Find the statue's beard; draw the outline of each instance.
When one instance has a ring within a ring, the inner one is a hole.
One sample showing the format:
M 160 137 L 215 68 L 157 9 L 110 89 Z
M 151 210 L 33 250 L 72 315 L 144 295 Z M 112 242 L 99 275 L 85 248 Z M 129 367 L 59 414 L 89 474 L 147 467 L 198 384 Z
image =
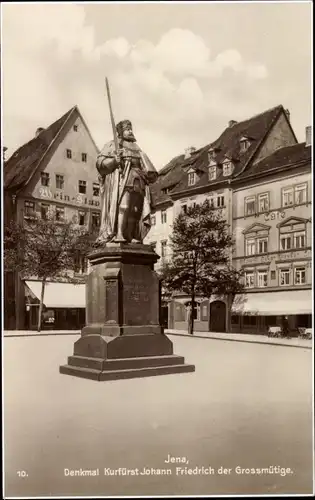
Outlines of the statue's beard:
M 122 141 L 135 142 L 136 142 L 136 139 L 133 133 L 131 133 L 131 134 L 127 136 L 123 136 L 121 139 Z

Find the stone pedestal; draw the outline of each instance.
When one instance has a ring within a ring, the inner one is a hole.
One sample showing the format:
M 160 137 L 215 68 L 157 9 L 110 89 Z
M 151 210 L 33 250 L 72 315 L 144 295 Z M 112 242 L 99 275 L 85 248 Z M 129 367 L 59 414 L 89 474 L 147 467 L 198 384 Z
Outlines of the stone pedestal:
M 113 243 L 95 251 L 89 255 L 91 270 L 87 278 L 86 291 L 86 325 L 82 330 L 80 339 L 75 342 L 73 355 L 68 357 L 68 364 L 60 366 L 60 373 L 101 381 L 128 378 L 151 376 L 194 371 L 196 367 L 184 363 L 184 358 L 173 354 L 173 344 L 165 334 L 160 323 L 160 304 L 161 296 L 160 283 L 154 269 L 154 265 L 159 257 L 149 245 Z

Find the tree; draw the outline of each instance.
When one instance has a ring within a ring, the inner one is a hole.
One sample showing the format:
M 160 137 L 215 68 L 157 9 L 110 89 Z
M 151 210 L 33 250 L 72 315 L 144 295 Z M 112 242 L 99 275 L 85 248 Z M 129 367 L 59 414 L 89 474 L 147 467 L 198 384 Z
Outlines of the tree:
M 56 221 L 54 214 L 48 214 L 44 219 L 35 214 L 24 220 L 23 224 L 12 221 L 5 229 L 4 242 L 4 267 L 6 271 L 15 271 L 20 272 L 23 278 L 35 277 L 42 282 L 39 310 L 38 325 L 37 331 L 41 331 L 43 306 L 44 302 L 45 287 L 47 280 L 63 279 L 67 281 L 77 282 L 73 274 L 75 263 L 75 257 L 78 251 L 85 257 L 91 247 L 91 238 L 90 233 L 80 227 L 73 221 Z
M 229 299 L 228 304 L 231 309 L 235 294 L 243 292 L 242 273 L 233 268 L 230 257 L 233 244 L 233 239 L 229 232 L 229 228 L 220 211 L 211 207 L 207 199 L 203 204 L 189 207 L 186 213 L 181 212 L 174 221 L 172 234 L 170 238 L 171 256 L 169 261 L 162 264 L 160 276 L 164 288 L 171 292 L 181 292 L 187 294 L 191 300 L 191 313 L 195 306 L 195 299 L 197 295 L 209 298 L 213 295 L 227 295 Z M 194 316 L 192 312 L 189 319 L 189 333 L 193 335 L 194 327 Z

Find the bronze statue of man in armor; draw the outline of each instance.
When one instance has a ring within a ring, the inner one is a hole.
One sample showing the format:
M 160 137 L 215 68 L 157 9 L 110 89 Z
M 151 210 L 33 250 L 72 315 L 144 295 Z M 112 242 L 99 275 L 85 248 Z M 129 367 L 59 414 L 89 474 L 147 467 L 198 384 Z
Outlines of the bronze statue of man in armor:
M 151 226 L 150 222 L 151 204 L 149 185 L 157 180 L 158 174 L 155 168 L 147 156 L 136 143 L 130 120 L 123 120 L 117 124 L 116 128 L 118 141 L 118 150 L 114 140 L 107 143 L 103 148 L 97 158 L 96 166 L 99 174 L 101 201 L 101 219 L 99 236 L 96 243 L 116 242 L 142 243 Z

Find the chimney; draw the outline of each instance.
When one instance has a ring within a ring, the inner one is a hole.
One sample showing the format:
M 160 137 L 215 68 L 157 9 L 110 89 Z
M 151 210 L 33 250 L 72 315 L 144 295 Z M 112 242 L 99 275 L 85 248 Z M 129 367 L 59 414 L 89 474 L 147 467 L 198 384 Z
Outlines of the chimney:
M 289 122 L 290 122 L 290 113 L 289 109 L 286 109 L 285 112 L 286 115 Z
M 233 120 L 231 120 L 228 122 L 228 126 L 231 127 L 235 125 L 236 123 L 237 125 L 237 121 Z
M 185 155 L 184 159 L 186 159 L 190 158 L 194 151 L 195 153 L 196 149 L 195 147 L 189 147 L 185 149 Z
M 306 146 L 311 146 L 312 144 L 312 126 L 307 126 L 305 130 L 305 134 Z
M 44 128 L 40 127 L 38 128 L 37 129 L 35 135 L 35 137 L 38 137 L 41 132 L 45 130 Z
M 5 155 L 6 157 L 6 152 L 8 148 L 4 146 L 2 150 L 3 158 L 3 162 L 4 164 L 6 160 Z

